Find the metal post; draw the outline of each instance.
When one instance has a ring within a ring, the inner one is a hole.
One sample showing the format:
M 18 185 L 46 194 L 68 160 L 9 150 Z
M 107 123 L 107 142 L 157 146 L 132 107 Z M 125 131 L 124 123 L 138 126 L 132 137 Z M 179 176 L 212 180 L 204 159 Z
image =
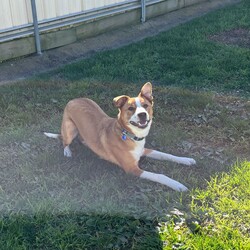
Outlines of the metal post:
M 146 20 L 146 0 L 141 0 L 141 21 L 143 24 Z
M 35 41 L 37 54 L 41 55 L 42 54 L 41 49 L 41 44 L 39 31 L 38 22 L 36 6 L 36 4 L 35 0 L 31 0 L 32 13 L 33 19 L 34 33 L 35 37 Z

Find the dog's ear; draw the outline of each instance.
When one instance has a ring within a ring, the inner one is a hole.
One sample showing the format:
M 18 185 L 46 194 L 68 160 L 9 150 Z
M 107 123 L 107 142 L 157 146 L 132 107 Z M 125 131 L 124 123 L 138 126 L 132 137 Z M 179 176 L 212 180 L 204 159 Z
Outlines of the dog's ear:
M 141 90 L 140 94 L 141 96 L 146 98 L 146 99 L 152 103 L 153 102 L 152 89 L 152 84 L 149 82 L 148 82 L 144 84 Z
M 123 95 L 121 96 L 116 97 L 113 99 L 113 103 L 115 107 L 120 108 L 126 103 L 129 97 L 125 95 Z

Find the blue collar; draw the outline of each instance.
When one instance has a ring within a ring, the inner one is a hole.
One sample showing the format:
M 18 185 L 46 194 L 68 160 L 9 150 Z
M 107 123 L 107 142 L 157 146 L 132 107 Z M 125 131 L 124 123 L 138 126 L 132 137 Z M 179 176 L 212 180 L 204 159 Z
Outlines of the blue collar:
M 141 140 L 145 139 L 145 137 L 141 137 L 141 138 L 135 136 L 129 133 L 127 130 L 123 129 L 122 130 L 122 137 L 121 137 L 123 141 L 124 139 L 124 142 L 127 138 L 128 137 L 133 140 L 136 141 L 143 141 Z

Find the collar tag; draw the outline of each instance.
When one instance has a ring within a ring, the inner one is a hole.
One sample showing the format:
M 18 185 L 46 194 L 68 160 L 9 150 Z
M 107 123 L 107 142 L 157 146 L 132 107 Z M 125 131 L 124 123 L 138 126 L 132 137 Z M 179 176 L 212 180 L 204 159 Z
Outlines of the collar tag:
M 122 139 L 124 142 L 127 138 L 126 130 L 125 132 L 123 129 L 122 134 Z

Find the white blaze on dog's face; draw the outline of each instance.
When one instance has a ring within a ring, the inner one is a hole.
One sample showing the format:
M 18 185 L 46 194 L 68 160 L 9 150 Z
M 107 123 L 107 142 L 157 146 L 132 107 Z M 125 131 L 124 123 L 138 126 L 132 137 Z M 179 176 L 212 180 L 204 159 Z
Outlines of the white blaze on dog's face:
M 119 108 L 118 120 L 123 127 L 125 129 L 132 133 L 138 137 L 144 137 L 148 135 L 152 121 L 153 113 L 153 106 L 152 87 L 151 83 L 147 83 L 142 87 L 141 91 L 137 97 L 129 98 L 131 97 L 125 95 L 114 98 L 114 102 L 115 106 Z

